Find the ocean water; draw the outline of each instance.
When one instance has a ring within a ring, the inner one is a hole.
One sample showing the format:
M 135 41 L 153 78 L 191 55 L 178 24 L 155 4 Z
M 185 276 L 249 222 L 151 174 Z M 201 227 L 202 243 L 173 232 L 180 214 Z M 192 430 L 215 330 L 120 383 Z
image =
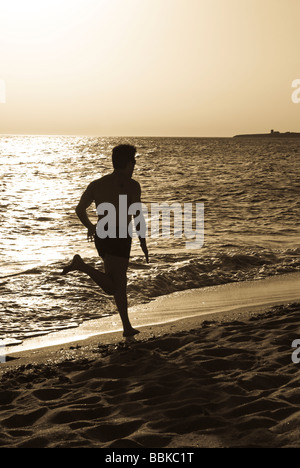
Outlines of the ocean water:
M 73 136 L 0 136 L 0 239 L 0 282 L 1 294 L 0 339 L 20 339 L 78 325 L 84 321 L 116 313 L 114 302 L 93 284 L 89 278 L 77 272 L 64 277 L 60 275 L 63 266 L 70 261 L 75 253 L 80 253 L 85 260 L 102 269 L 102 264 L 93 245 L 87 242 L 85 229 L 80 223 L 74 211 L 82 193 L 91 181 L 111 171 L 111 151 L 115 145 L 125 142 L 136 145 L 138 152 L 134 177 L 142 185 L 142 200 L 148 207 L 152 203 L 204 203 L 205 222 L 204 245 L 197 250 L 187 250 L 184 238 L 148 238 L 150 264 L 146 265 L 137 240 L 133 241 L 132 264 L 129 270 L 129 306 L 149 301 L 158 296 L 181 290 L 237 281 L 261 278 L 300 270 L 300 176 L 300 141 L 295 139 L 275 140 L 266 139 L 194 138 L 104 138 Z M 88 212 L 96 220 L 94 206 Z

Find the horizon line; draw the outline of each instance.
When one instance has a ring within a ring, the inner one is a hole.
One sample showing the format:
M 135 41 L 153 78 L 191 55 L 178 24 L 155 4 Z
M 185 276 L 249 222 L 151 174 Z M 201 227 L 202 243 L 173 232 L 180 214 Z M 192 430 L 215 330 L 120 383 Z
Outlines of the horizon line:
M 206 139 L 213 138 L 233 138 L 233 136 L 203 136 L 189 135 L 191 136 L 183 135 L 134 135 L 110 135 L 88 134 L 83 134 L 77 133 L 79 134 L 57 133 L 0 133 L 0 137 L 7 136 L 48 136 L 65 137 L 81 137 L 104 138 L 208 138 Z

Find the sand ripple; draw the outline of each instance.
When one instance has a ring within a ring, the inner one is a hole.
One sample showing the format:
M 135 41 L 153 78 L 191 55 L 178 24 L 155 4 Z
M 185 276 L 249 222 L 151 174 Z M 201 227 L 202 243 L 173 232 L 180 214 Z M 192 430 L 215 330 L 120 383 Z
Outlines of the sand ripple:
M 24 366 L 3 372 L 0 388 L 0 447 L 109 447 L 122 448 L 201 447 L 205 446 L 224 447 L 299 447 L 300 403 L 299 388 L 299 366 L 291 361 L 291 343 L 296 338 L 300 323 L 298 303 L 285 307 L 277 307 L 265 314 L 241 321 L 221 322 L 204 322 L 201 328 L 171 335 L 157 336 L 146 341 L 137 341 L 129 345 L 113 345 L 76 348 L 68 359 L 57 356 L 57 363 Z

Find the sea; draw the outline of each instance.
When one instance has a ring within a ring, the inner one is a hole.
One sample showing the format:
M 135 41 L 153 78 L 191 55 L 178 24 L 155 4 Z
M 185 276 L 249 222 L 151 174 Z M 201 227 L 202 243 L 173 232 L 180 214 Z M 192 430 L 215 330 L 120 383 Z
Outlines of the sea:
M 79 136 L 10 136 L 2 135 L 0 139 L 0 282 L 1 295 L 0 340 L 11 342 L 78 326 L 85 321 L 117 314 L 113 298 L 106 295 L 84 274 L 77 272 L 62 277 L 61 272 L 77 252 L 96 268 L 103 269 L 103 262 L 98 256 L 93 243 L 87 242 L 87 233 L 75 214 L 75 207 L 89 183 L 112 171 L 111 155 L 113 147 L 122 143 L 134 144 L 138 150 L 134 177 L 142 187 L 142 201 L 147 207 L 153 204 L 204 204 L 204 242 L 195 249 L 187 248 L 186 239 L 175 235 L 148 237 L 149 265 L 145 260 L 137 239 L 133 240 L 131 263 L 128 273 L 128 294 L 129 306 L 150 302 L 156 297 L 179 291 L 228 283 L 259 279 L 300 270 L 300 169 L 300 139 L 242 138 L 158 138 L 141 137 L 123 138 Z M 95 206 L 90 206 L 89 213 L 91 219 L 97 221 Z M 178 219 L 173 219 L 176 231 Z

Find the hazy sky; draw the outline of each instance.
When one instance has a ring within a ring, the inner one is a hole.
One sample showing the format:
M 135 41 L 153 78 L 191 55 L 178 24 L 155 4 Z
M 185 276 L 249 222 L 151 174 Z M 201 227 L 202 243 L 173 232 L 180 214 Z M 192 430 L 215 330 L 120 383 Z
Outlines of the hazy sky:
M 268 131 L 272 128 L 282 131 L 300 131 L 300 105 L 292 102 L 292 82 L 300 77 L 300 0 L 0 0 L 0 133 L 45 134 L 86 134 L 105 136 L 231 136 L 237 133 Z

